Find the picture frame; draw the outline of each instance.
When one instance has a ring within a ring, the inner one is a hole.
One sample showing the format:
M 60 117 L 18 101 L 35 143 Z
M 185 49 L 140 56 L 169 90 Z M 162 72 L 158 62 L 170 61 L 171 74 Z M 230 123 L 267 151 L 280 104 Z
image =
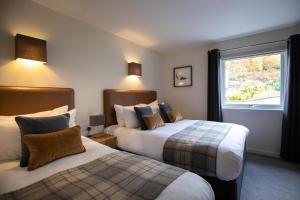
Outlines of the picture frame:
M 192 66 L 184 66 L 182 67 L 174 67 L 173 70 L 173 83 L 174 87 L 191 87 L 193 83 L 193 81 Z

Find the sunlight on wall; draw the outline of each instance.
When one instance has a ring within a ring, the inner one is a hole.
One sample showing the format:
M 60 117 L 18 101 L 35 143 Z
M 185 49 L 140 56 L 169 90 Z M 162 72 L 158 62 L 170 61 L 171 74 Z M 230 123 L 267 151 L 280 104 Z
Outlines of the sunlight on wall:
M 66 86 L 67 84 L 58 76 L 51 70 L 51 67 L 41 62 L 37 62 L 29 60 L 20 59 L 16 59 L 0 67 L 0 76 L 1 84 L 4 85 L 28 86 Z

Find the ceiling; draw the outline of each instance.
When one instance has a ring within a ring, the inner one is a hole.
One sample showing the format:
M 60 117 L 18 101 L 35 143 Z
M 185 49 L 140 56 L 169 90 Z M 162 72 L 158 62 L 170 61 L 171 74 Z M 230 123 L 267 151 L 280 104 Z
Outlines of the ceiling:
M 56 11 L 112 33 L 120 37 L 162 53 L 166 53 L 183 47 L 194 46 L 202 43 L 215 42 L 256 33 L 278 29 L 298 24 L 300 21 L 300 0 L 32 0 L 40 4 Z

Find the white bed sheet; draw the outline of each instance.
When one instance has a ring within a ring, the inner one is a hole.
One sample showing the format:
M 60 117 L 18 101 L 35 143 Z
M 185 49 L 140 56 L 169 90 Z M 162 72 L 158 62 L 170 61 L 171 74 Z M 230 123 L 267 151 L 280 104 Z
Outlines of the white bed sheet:
M 10 162 L 0 163 L 0 194 L 2 194 L 20 189 L 61 171 L 81 165 L 96 159 L 107 154 L 118 151 L 93 141 L 85 137 L 82 137 L 83 143 L 86 149 L 86 152 L 66 157 L 55 161 L 42 167 L 32 171 L 27 171 L 27 168 L 23 168 L 19 167 L 19 161 L 14 161 Z M 188 199 L 195 200 L 213 200 L 214 196 L 213 191 L 210 185 L 203 179 L 195 174 L 188 172 L 186 172 L 174 181 L 159 195 L 157 199 L 162 200 Z
M 166 141 L 170 136 L 191 125 L 198 120 L 183 120 L 175 123 L 166 123 L 165 126 L 152 130 L 144 130 L 121 127 L 114 125 L 105 129 L 105 133 L 113 134 L 117 136 L 118 143 L 118 147 L 124 150 L 143 155 L 163 162 L 163 148 Z M 218 150 L 217 155 L 217 159 L 216 174 L 219 179 L 227 181 L 236 179 L 239 175 L 241 171 L 243 164 L 243 157 L 245 141 L 249 131 L 246 127 L 240 125 L 234 124 L 234 125 L 228 134 L 220 144 Z

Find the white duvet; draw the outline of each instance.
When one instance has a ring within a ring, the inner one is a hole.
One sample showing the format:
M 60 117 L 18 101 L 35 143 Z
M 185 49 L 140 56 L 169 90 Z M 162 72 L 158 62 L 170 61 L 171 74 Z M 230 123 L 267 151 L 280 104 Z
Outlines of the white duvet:
M 124 150 L 128 151 L 149 157 L 157 160 L 162 161 L 163 149 L 165 143 L 168 138 L 169 137 L 174 134 L 196 122 L 198 120 L 184 120 L 174 123 L 166 123 L 165 126 L 152 130 L 144 130 L 128 128 L 124 127 L 120 127 L 116 125 L 106 128 L 105 132 L 116 135 L 118 143 L 118 147 Z M 234 124 L 234 125 L 228 134 L 220 144 L 218 148 L 217 155 L 217 159 L 216 174 L 219 179 L 227 181 L 236 179 L 239 175 L 241 171 L 243 164 L 243 157 L 245 142 L 247 136 L 249 131 L 246 127 L 239 125 Z
M 85 137 L 82 137 L 83 143 L 86 149 L 86 152 L 63 158 L 55 161 L 42 167 L 35 170 L 29 172 L 26 168 L 19 167 L 19 161 L 0 163 L 0 194 L 2 194 L 20 189 L 36 182 L 54 174 L 61 171 L 81 165 L 96 159 L 107 154 L 117 151 L 106 146 L 97 143 Z M 168 186 L 165 189 L 156 199 L 165 200 L 185 199 L 194 200 L 210 200 L 214 199 L 214 195 L 210 185 L 203 179 L 197 175 L 189 172 L 186 172 L 175 180 Z

